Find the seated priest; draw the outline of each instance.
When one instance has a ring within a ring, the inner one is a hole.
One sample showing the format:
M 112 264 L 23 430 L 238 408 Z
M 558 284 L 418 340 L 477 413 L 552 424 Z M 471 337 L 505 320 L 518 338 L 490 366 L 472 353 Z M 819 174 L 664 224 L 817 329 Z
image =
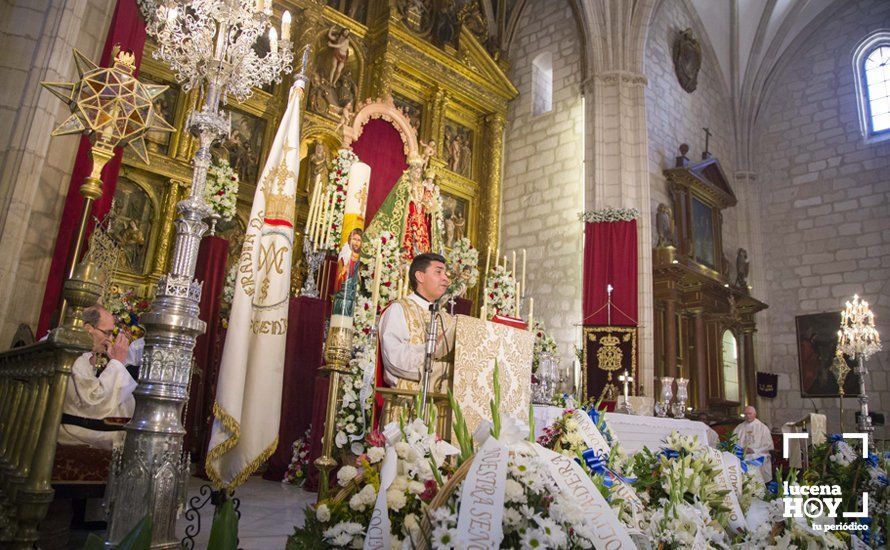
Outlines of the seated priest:
M 398 389 L 419 390 L 426 352 L 426 339 L 430 317 L 430 306 L 444 295 L 450 284 L 444 257 L 433 253 L 423 253 L 414 257 L 409 269 L 409 283 L 413 292 L 407 296 L 390 304 L 381 316 L 379 323 L 383 377 L 387 385 Z M 447 391 L 450 371 L 446 356 L 454 349 L 455 319 L 445 312 L 444 306 L 440 311 L 441 322 L 437 322 L 437 345 L 434 357 L 433 372 L 429 388 L 433 391 L 442 392 Z
M 123 441 L 124 434 L 119 425 L 109 424 L 104 419 L 131 418 L 135 407 L 133 392 L 138 384 L 124 366 L 129 350 L 129 341 L 125 333 L 116 333 L 114 317 L 103 307 L 96 305 L 83 310 L 84 327 L 92 339 L 92 351 L 82 355 L 74 362 L 67 388 L 58 440 L 59 444 L 74 445 L 84 445 L 111 450 L 115 444 Z
M 774 448 L 773 440 L 769 427 L 757 418 L 757 410 L 752 406 L 746 406 L 744 412 L 745 420 L 733 429 L 733 433 L 737 438 L 738 445 L 743 448 L 744 460 L 749 461 L 758 461 L 763 458 L 759 471 L 765 482 L 771 481 L 772 477 L 770 453 Z M 749 462 L 748 468 L 758 468 Z

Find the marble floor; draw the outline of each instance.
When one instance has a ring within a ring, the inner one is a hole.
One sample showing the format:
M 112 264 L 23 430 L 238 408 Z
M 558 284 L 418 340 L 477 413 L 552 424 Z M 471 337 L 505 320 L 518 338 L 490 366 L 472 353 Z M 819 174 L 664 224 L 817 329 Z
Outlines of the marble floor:
M 235 496 L 240 499 L 239 548 L 245 550 L 280 550 L 284 548 L 288 537 L 293 531 L 294 527 L 303 523 L 305 506 L 315 503 L 316 495 L 294 486 L 276 482 L 267 481 L 258 476 L 253 476 L 241 487 L 236 491 Z M 199 549 L 206 548 L 212 517 L 212 506 L 208 505 L 204 512 L 202 527 L 194 548 Z M 189 483 L 189 499 L 200 494 L 200 487 L 208 482 L 192 477 Z M 188 522 L 182 516 L 177 523 L 177 532 L 180 537 L 184 536 Z

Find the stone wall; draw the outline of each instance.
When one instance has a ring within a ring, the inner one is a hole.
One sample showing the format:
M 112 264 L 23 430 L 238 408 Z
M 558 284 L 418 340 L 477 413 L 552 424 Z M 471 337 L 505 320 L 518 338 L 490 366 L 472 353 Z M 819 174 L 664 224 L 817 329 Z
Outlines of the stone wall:
M 543 321 L 558 343 L 564 367 L 573 359 L 573 347 L 579 340 L 580 329 L 575 326 L 581 319 L 581 290 L 582 227 L 577 216 L 583 208 L 583 116 L 581 92 L 581 43 L 572 9 L 566 0 L 550 1 L 537 0 L 526 5 L 510 49 L 510 77 L 520 93 L 511 105 L 507 117 L 501 227 L 501 251 L 528 249 L 528 291 L 535 301 L 535 318 Z M 553 81 L 553 109 L 535 117 L 532 113 L 532 64 L 537 55 L 548 51 L 552 54 Z
M 808 32 L 806 40 L 786 53 L 786 65 L 780 66 L 763 106 L 754 139 L 764 237 L 769 330 L 767 338 L 760 337 L 760 345 L 768 345 L 770 361 L 765 370 L 779 374 L 778 396 L 773 403 L 773 423 L 795 420 L 815 406 L 829 414 L 830 430 L 838 430 L 838 399 L 805 399 L 801 397 L 795 315 L 838 311 L 855 292 L 869 301 L 876 313 L 878 328 L 885 335 L 890 334 L 890 173 L 890 142 L 865 144 L 860 132 L 851 55 L 859 42 L 890 19 L 890 3 L 859 0 L 845 3 L 834 17 Z M 869 361 L 871 408 L 882 413 L 890 400 L 887 370 L 890 352 L 884 350 Z M 853 408 L 859 408 L 854 398 L 846 401 L 844 426 L 849 430 L 853 425 Z
M 67 106 L 39 86 L 40 81 L 72 81 L 78 78 L 71 51 L 76 48 L 90 59 L 98 60 L 115 3 L 102 0 L 10 0 L 0 6 L 0 68 L 3 84 L 0 94 L 0 244 L 4 253 L 0 256 L 0 350 L 8 345 L 19 323 L 26 323 L 35 329 L 60 217 L 78 142 L 76 135 L 50 139 L 51 130 L 68 115 Z

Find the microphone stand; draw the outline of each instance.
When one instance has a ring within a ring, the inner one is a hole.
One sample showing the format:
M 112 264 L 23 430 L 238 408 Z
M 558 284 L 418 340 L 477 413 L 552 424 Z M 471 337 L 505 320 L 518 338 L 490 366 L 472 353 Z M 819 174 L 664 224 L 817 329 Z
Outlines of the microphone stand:
M 436 348 L 436 322 L 439 314 L 441 298 L 430 304 L 429 308 L 431 313 L 430 321 L 428 325 L 424 363 L 424 367 L 421 378 L 421 409 L 420 413 L 425 424 L 429 421 L 429 415 L 427 409 L 427 400 L 429 389 L 430 378 L 433 370 L 433 358 Z

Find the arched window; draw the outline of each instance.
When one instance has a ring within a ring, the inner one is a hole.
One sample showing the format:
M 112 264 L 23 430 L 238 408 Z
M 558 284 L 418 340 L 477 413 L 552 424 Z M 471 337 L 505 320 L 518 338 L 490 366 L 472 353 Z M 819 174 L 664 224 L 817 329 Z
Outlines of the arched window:
M 854 68 L 862 132 L 867 141 L 876 141 L 890 138 L 890 31 L 879 31 L 869 36 L 859 45 L 854 54 Z
M 552 111 L 553 84 L 552 54 L 549 52 L 544 52 L 535 57 L 533 62 L 532 79 L 533 115 L 538 115 Z

